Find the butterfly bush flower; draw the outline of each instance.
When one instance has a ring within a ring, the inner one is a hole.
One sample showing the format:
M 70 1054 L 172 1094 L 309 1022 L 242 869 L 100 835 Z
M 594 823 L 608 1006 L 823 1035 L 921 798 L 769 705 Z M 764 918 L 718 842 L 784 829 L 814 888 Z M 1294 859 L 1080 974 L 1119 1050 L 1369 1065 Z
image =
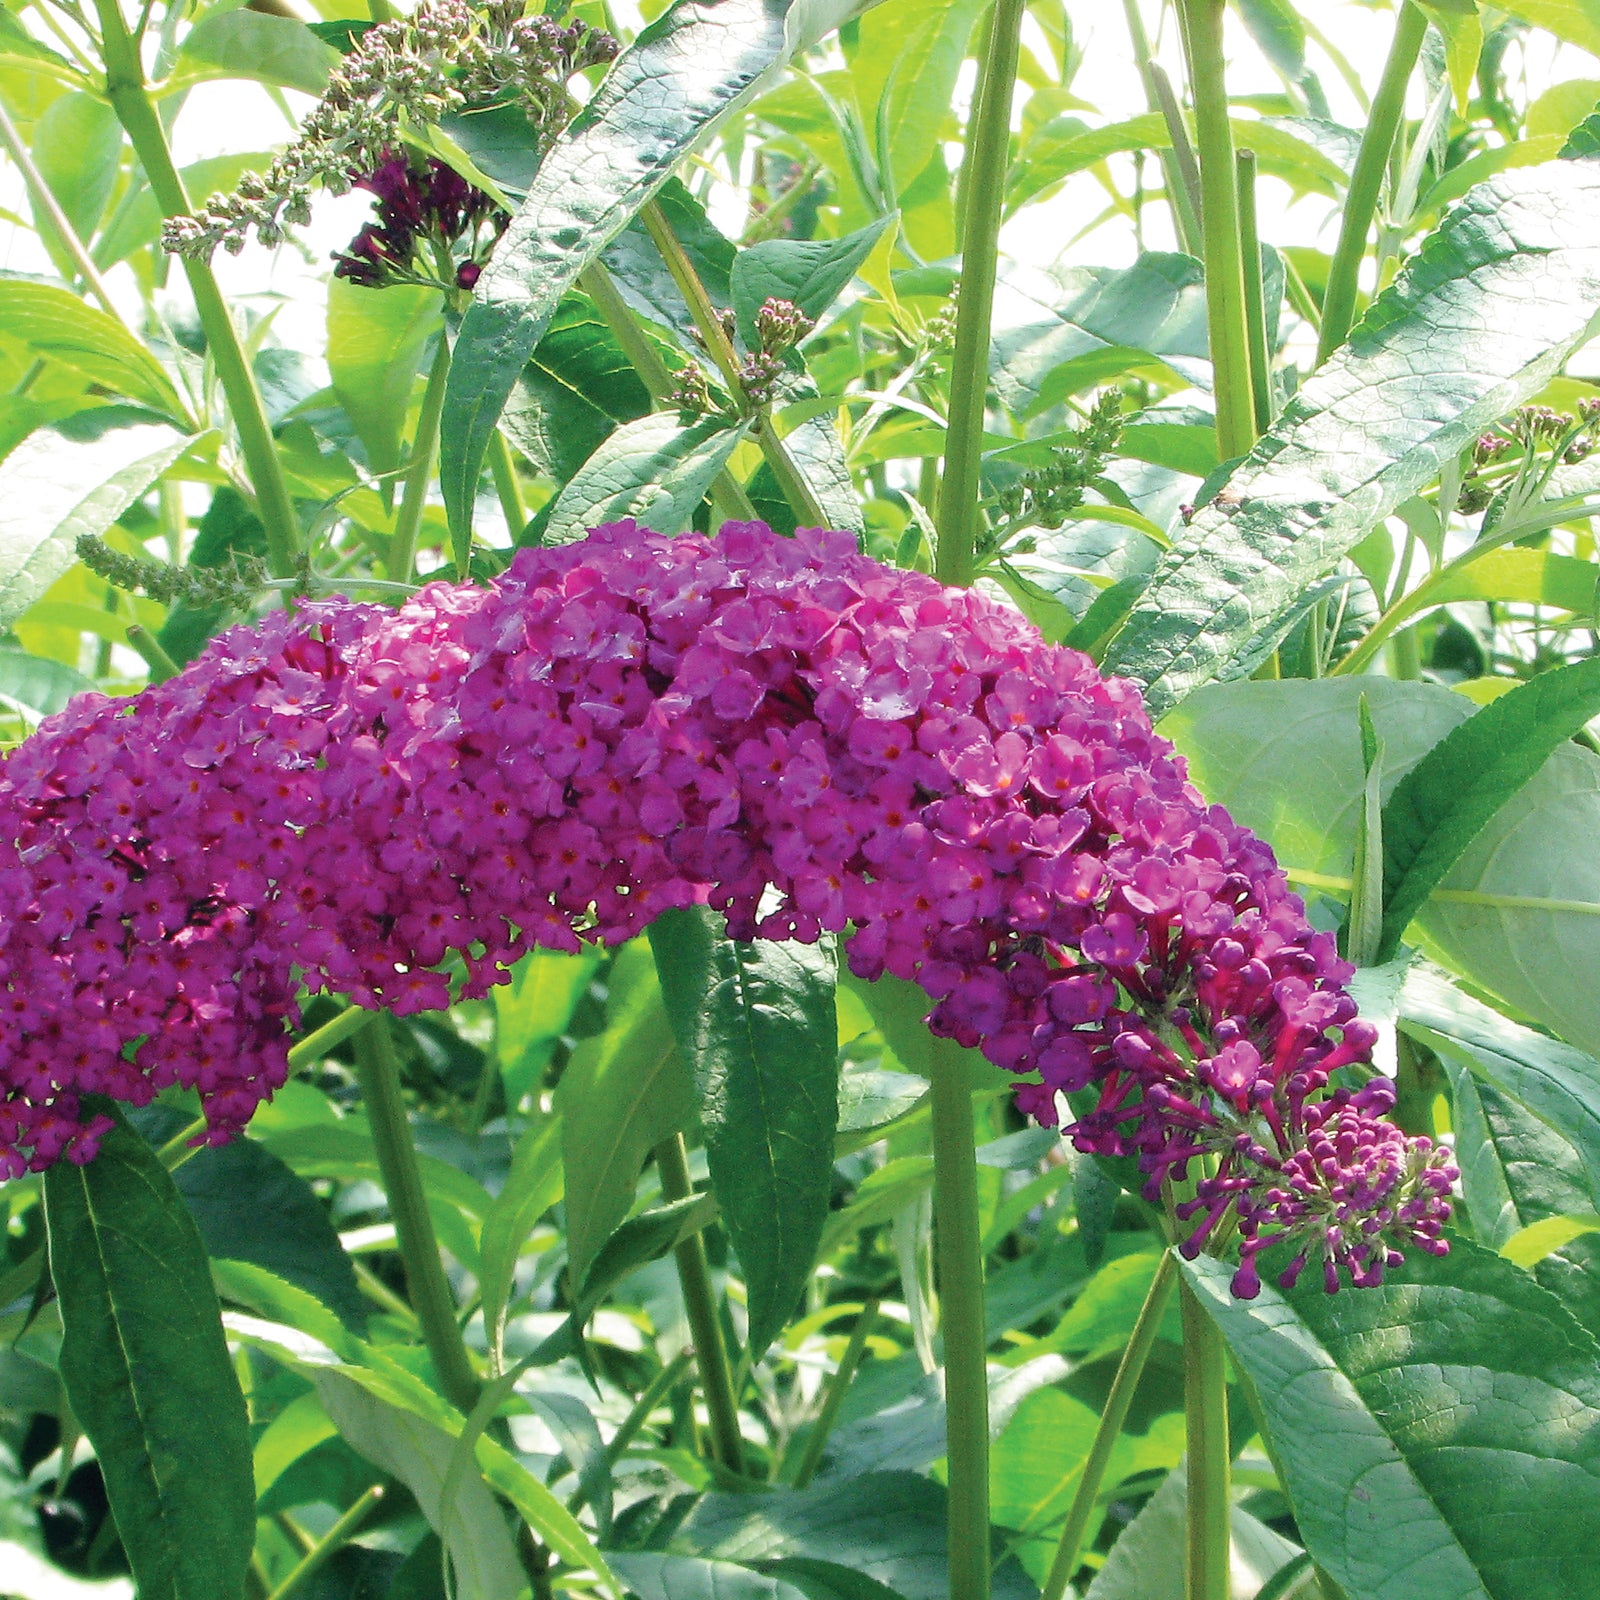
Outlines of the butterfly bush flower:
M 1243 1241 L 1236 1293 L 1256 1293 L 1258 1252 L 1280 1241 L 1294 1247 L 1285 1282 L 1314 1261 L 1329 1285 L 1376 1282 L 1407 1246 L 1439 1254 L 1453 1171 L 1446 1152 L 1383 1121 L 1394 1095 L 1385 1079 L 1334 1087 L 1334 1073 L 1367 1062 L 1375 1030 L 1358 1019 L 1331 936 L 1312 930 L 1266 845 L 1196 793 L 1171 745 L 1154 735 L 1138 694 L 985 597 L 868 560 L 845 534 L 728 523 L 717 537 L 662 538 L 623 522 L 563 548 L 523 550 L 492 588 L 429 585 L 397 611 L 329 601 L 224 634 L 186 671 L 130 701 L 83 695 L 0 765 L 0 1086 L 0 1162 L 7 1173 L 90 1157 L 104 1125 L 79 1110 L 86 1091 L 140 1103 L 171 1083 L 199 1091 L 213 1140 L 230 1138 L 283 1080 L 302 987 L 406 1014 L 450 1003 L 445 957 L 464 959 L 463 996 L 482 996 L 526 950 L 630 939 L 665 909 L 703 903 L 723 911 L 733 937 L 809 940 L 848 929 L 852 971 L 918 982 L 933 1000 L 929 1026 L 1019 1077 L 1022 1108 L 1056 1126 L 1070 1094 L 1084 1109 L 1070 1130 L 1081 1151 L 1137 1157 L 1151 1193 L 1196 1180 L 1181 1210 L 1196 1253 L 1229 1217 Z

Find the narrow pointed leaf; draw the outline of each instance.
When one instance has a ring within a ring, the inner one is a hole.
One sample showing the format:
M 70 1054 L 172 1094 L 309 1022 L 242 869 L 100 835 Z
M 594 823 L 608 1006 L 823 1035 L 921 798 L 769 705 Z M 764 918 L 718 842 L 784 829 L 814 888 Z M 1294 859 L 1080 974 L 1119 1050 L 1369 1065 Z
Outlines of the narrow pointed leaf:
M 46 1174 L 45 1199 L 51 1266 L 64 1326 L 59 1367 L 74 1413 L 94 1446 L 121 1540 L 144 1600 L 210 1600 L 240 1594 L 254 1539 L 254 1481 L 245 1407 L 223 1335 L 219 1308 L 197 1227 L 154 1150 L 121 1121 L 103 1140 L 97 1159 L 82 1167 L 60 1162 Z
M 828 1211 L 838 1114 L 836 952 L 831 938 L 812 945 L 736 941 L 726 937 L 719 914 L 688 908 L 661 916 L 650 931 L 666 1007 L 682 1052 L 694 1069 L 712 1185 L 748 1284 L 751 1359 L 758 1358 L 795 1308 L 813 1265 Z
M 1589 335 L 1600 300 L 1600 166 L 1584 161 L 1559 161 L 1498 175 L 1470 192 L 1426 240 L 1393 287 L 1380 296 L 1344 347 L 1300 390 L 1232 478 L 1227 500 L 1204 507 L 1164 559 L 1107 656 L 1107 670 L 1139 680 L 1158 714 L 1211 677 L 1228 676 L 1254 639 L 1384 517 L 1426 484 L 1487 425 L 1542 389 Z
M 1392 956 L 1412 918 L 1496 812 L 1533 778 L 1554 751 L 1600 712 L 1600 657 L 1544 672 L 1484 708 L 1439 742 L 1401 781 L 1383 810 L 1384 916 L 1378 962 Z

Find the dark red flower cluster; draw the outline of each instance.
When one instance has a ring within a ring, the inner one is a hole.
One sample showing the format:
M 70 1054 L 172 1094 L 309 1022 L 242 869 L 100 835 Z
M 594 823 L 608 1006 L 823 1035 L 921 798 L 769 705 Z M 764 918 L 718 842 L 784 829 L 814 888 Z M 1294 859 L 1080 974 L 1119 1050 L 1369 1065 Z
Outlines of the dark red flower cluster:
M 335 275 L 370 288 L 396 282 L 433 281 L 439 269 L 434 254 L 450 259 L 455 286 L 470 289 L 478 282 L 484 259 L 509 220 L 488 194 L 474 187 L 447 165 L 431 156 L 417 165 L 405 154 L 389 153 L 374 171 L 356 177 L 353 186 L 377 196 L 376 221 L 364 225 L 344 252 L 335 255 Z M 456 264 L 455 257 L 465 242 L 466 258 Z M 419 247 L 425 258 L 418 263 Z
M 199 1090 L 214 1137 L 230 1137 L 282 1080 L 302 988 L 408 1013 L 449 1003 L 445 957 L 462 957 L 465 995 L 482 995 L 524 951 L 632 938 L 666 908 L 705 902 L 725 912 L 733 936 L 801 939 L 847 929 L 853 971 L 915 980 L 935 999 L 930 1025 L 1021 1077 L 1024 1109 L 1055 1125 L 1068 1093 L 1094 1089 L 1096 1104 L 1072 1129 L 1080 1149 L 1138 1156 L 1153 1192 L 1194 1175 L 1195 1250 L 1232 1208 L 1246 1243 L 1237 1290 L 1253 1293 L 1255 1252 L 1285 1238 L 1328 1273 L 1373 1282 L 1407 1243 L 1437 1252 L 1453 1174 L 1447 1153 L 1380 1120 L 1392 1094 L 1384 1079 L 1330 1091 L 1330 1074 L 1365 1062 L 1374 1036 L 1342 987 L 1351 971 L 1307 920 L 1266 846 L 1197 794 L 1128 683 L 1107 679 L 995 602 L 861 557 L 849 535 L 729 523 L 716 538 L 662 538 L 622 522 L 567 548 L 523 551 L 491 589 L 431 584 L 398 611 L 331 601 L 226 634 L 183 674 L 127 702 L 82 696 L 0 766 L 0 1086 L 0 1160 L 10 1172 L 91 1155 L 100 1129 L 79 1119 L 82 1091 L 140 1102 L 171 1082 Z

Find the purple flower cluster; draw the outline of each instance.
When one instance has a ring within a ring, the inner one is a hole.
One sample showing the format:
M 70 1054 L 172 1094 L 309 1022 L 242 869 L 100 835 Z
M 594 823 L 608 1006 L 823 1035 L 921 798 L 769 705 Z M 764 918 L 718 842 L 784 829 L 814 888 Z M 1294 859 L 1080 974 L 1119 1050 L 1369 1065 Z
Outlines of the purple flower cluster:
M 418 247 L 450 254 L 451 260 L 462 241 L 467 241 L 468 257 L 453 268 L 454 286 L 471 290 L 482 273 L 482 260 L 509 220 L 486 193 L 474 187 L 447 165 L 431 156 L 418 166 L 406 155 L 390 153 L 371 173 L 355 177 L 353 186 L 377 196 L 376 221 L 364 225 L 344 252 L 336 254 L 335 275 L 367 287 L 419 280 Z M 432 282 L 436 264 L 425 260 L 420 267 L 420 279 Z
M 1384 1123 L 1389 1085 L 1329 1089 L 1333 1072 L 1364 1061 L 1371 1047 L 1330 936 L 1312 931 L 1266 846 L 1198 796 L 1170 745 L 1154 735 L 1137 693 L 984 597 L 876 564 L 845 534 L 728 523 L 717 537 L 662 538 L 622 522 L 566 548 L 524 550 L 491 589 L 431 584 L 397 611 L 331 601 L 226 634 L 181 675 L 129 701 L 82 696 L 0 765 L 0 1086 L 0 1171 L 90 1157 L 101 1128 L 80 1120 L 78 1095 L 91 1090 L 139 1103 L 173 1082 L 199 1090 L 214 1139 L 230 1137 L 282 1080 L 301 987 L 407 1013 L 448 1004 L 447 956 L 464 964 L 461 995 L 483 995 L 526 950 L 629 939 L 667 908 L 705 902 L 725 912 L 733 936 L 802 939 L 854 927 L 847 953 L 857 975 L 915 980 L 935 999 L 929 1025 L 1022 1077 L 1022 1107 L 1054 1126 L 1067 1094 L 1090 1091 L 1094 1104 L 1072 1129 L 1081 1150 L 1138 1157 L 1153 1193 L 1199 1179 L 1186 1206 L 1197 1251 L 1231 1210 L 1245 1243 L 1237 1292 L 1254 1292 L 1256 1252 L 1284 1239 L 1328 1274 L 1374 1282 L 1404 1244 L 1438 1252 L 1453 1172 L 1447 1154 Z

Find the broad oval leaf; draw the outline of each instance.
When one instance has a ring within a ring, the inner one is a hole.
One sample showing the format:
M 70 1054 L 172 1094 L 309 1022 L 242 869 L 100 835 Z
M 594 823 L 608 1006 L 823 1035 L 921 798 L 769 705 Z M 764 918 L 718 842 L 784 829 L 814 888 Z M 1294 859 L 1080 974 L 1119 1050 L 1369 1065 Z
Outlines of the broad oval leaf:
M 120 1119 L 87 1166 L 59 1163 L 45 1175 L 45 1204 L 51 1265 L 64 1327 L 59 1366 L 75 1415 L 95 1447 L 117 1527 L 144 1600 L 209 1600 L 241 1592 L 255 1533 L 253 1470 L 245 1407 L 223 1335 L 219 1306 L 196 1225 L 156 1153 Z
M 717 1561 L 696 1557 L 642 1551 L 613 1553 L 609 1559 L 613 1569 L 638 1600 L 807 1600 L 805 1592 L 789 1583 L 727 1561 Z
M 1106 670 L 1138 679 L 1158 714 L 1208 679 L 1227 674 L 1299 593 L 1320 578 L 1380 520 L 1428 482 L 1486 426 L 1540 390 L 1589 335 L 1600 297 L 1600 166 L 1585 161 L 1558 161 L 1497 176 L 1472 191 L 1430 235 L 1395 284 L 1379 297 L 1346 344 L 1298 393 L 1231 479 L 1229 503 L 1203 508 L 1163 561 L 1108 655 Z
M 544 159 L 524 201 L 477 287 L 454 352 L 441 439 L 440 480 L 458 555 L 466 549 L 477 480 L 495 423 L 515 383 L 567 290 L 645 202 L 657 192 L 698 139 L 807 35 L 815 37 L 850 13 L 848 8 L 798 4 L 793 0 L 679 0 L 619 57 L 589 104 Z
M 649 930 L 664 1000 L 676 1038 L 695 1075 L 712 1187 L 745 1275 L 749 1294 L 750 1359 L 757 1360 L 796 1307 L 815 1260 L 829 1206 L 838 1110 L 836 944 L 828 937 L 813 945 L 731 940 L 716 913 L 696 908 L 667 912 Z
M 837 298 L 870 254 L 891 220 L 886 216 L 843 238 L 824 240 L 766 240 L 739 252 L 732 265 L 731 297 L 740 332 L 748 343 L 755 344 L 755 314 L 769 297 L 791 301 L 814 322 Z
M 319 96 L 325 90 L 330 70 L 339 63 L 339 52 L 319 38 L 302 21 L 283 15 L 243 9 L 210 13 L 189 30 L 180 48 L 180 56 L 206 76 L 249 78 Z
M 1232 1299 L 1227 1265 L 1208 1257 L 1184 1266 L 1190 1282 L 1254 1386 L 1301 1534 L 1314 1558 L 1353 1600 L 1572 1600 L 1600 1594 L 1588 1530 L 1600 1517 L 1600 1348 L 1544 1289 L 1503 1257 L 1458 1239 L 1445 1259 L 1416 1256 L 1374 1288 L 1326 1295 L 1310 1273 L 1288 1298 L 1269 1288 L 1253 1303 Z
M 545 525 L 543 544 L 566 544 L 582 538 L 593 527 L 631 517 L 662 534 L 684 532 L 715 478 L 752 426 L 711 416 L 684 427 L 675 413 L 655 413 L 615 428 L 561 491 Z
M 328 282 L 327 361 L 333 389 L 368 453 L 374 472 L 389 472 L 401 466 L 401 440 L 416 374 L 428 341 L 443 330 L 442 298 L 438 290 L 416 285 L 393 285 L 379 291 L 336 277 Z

